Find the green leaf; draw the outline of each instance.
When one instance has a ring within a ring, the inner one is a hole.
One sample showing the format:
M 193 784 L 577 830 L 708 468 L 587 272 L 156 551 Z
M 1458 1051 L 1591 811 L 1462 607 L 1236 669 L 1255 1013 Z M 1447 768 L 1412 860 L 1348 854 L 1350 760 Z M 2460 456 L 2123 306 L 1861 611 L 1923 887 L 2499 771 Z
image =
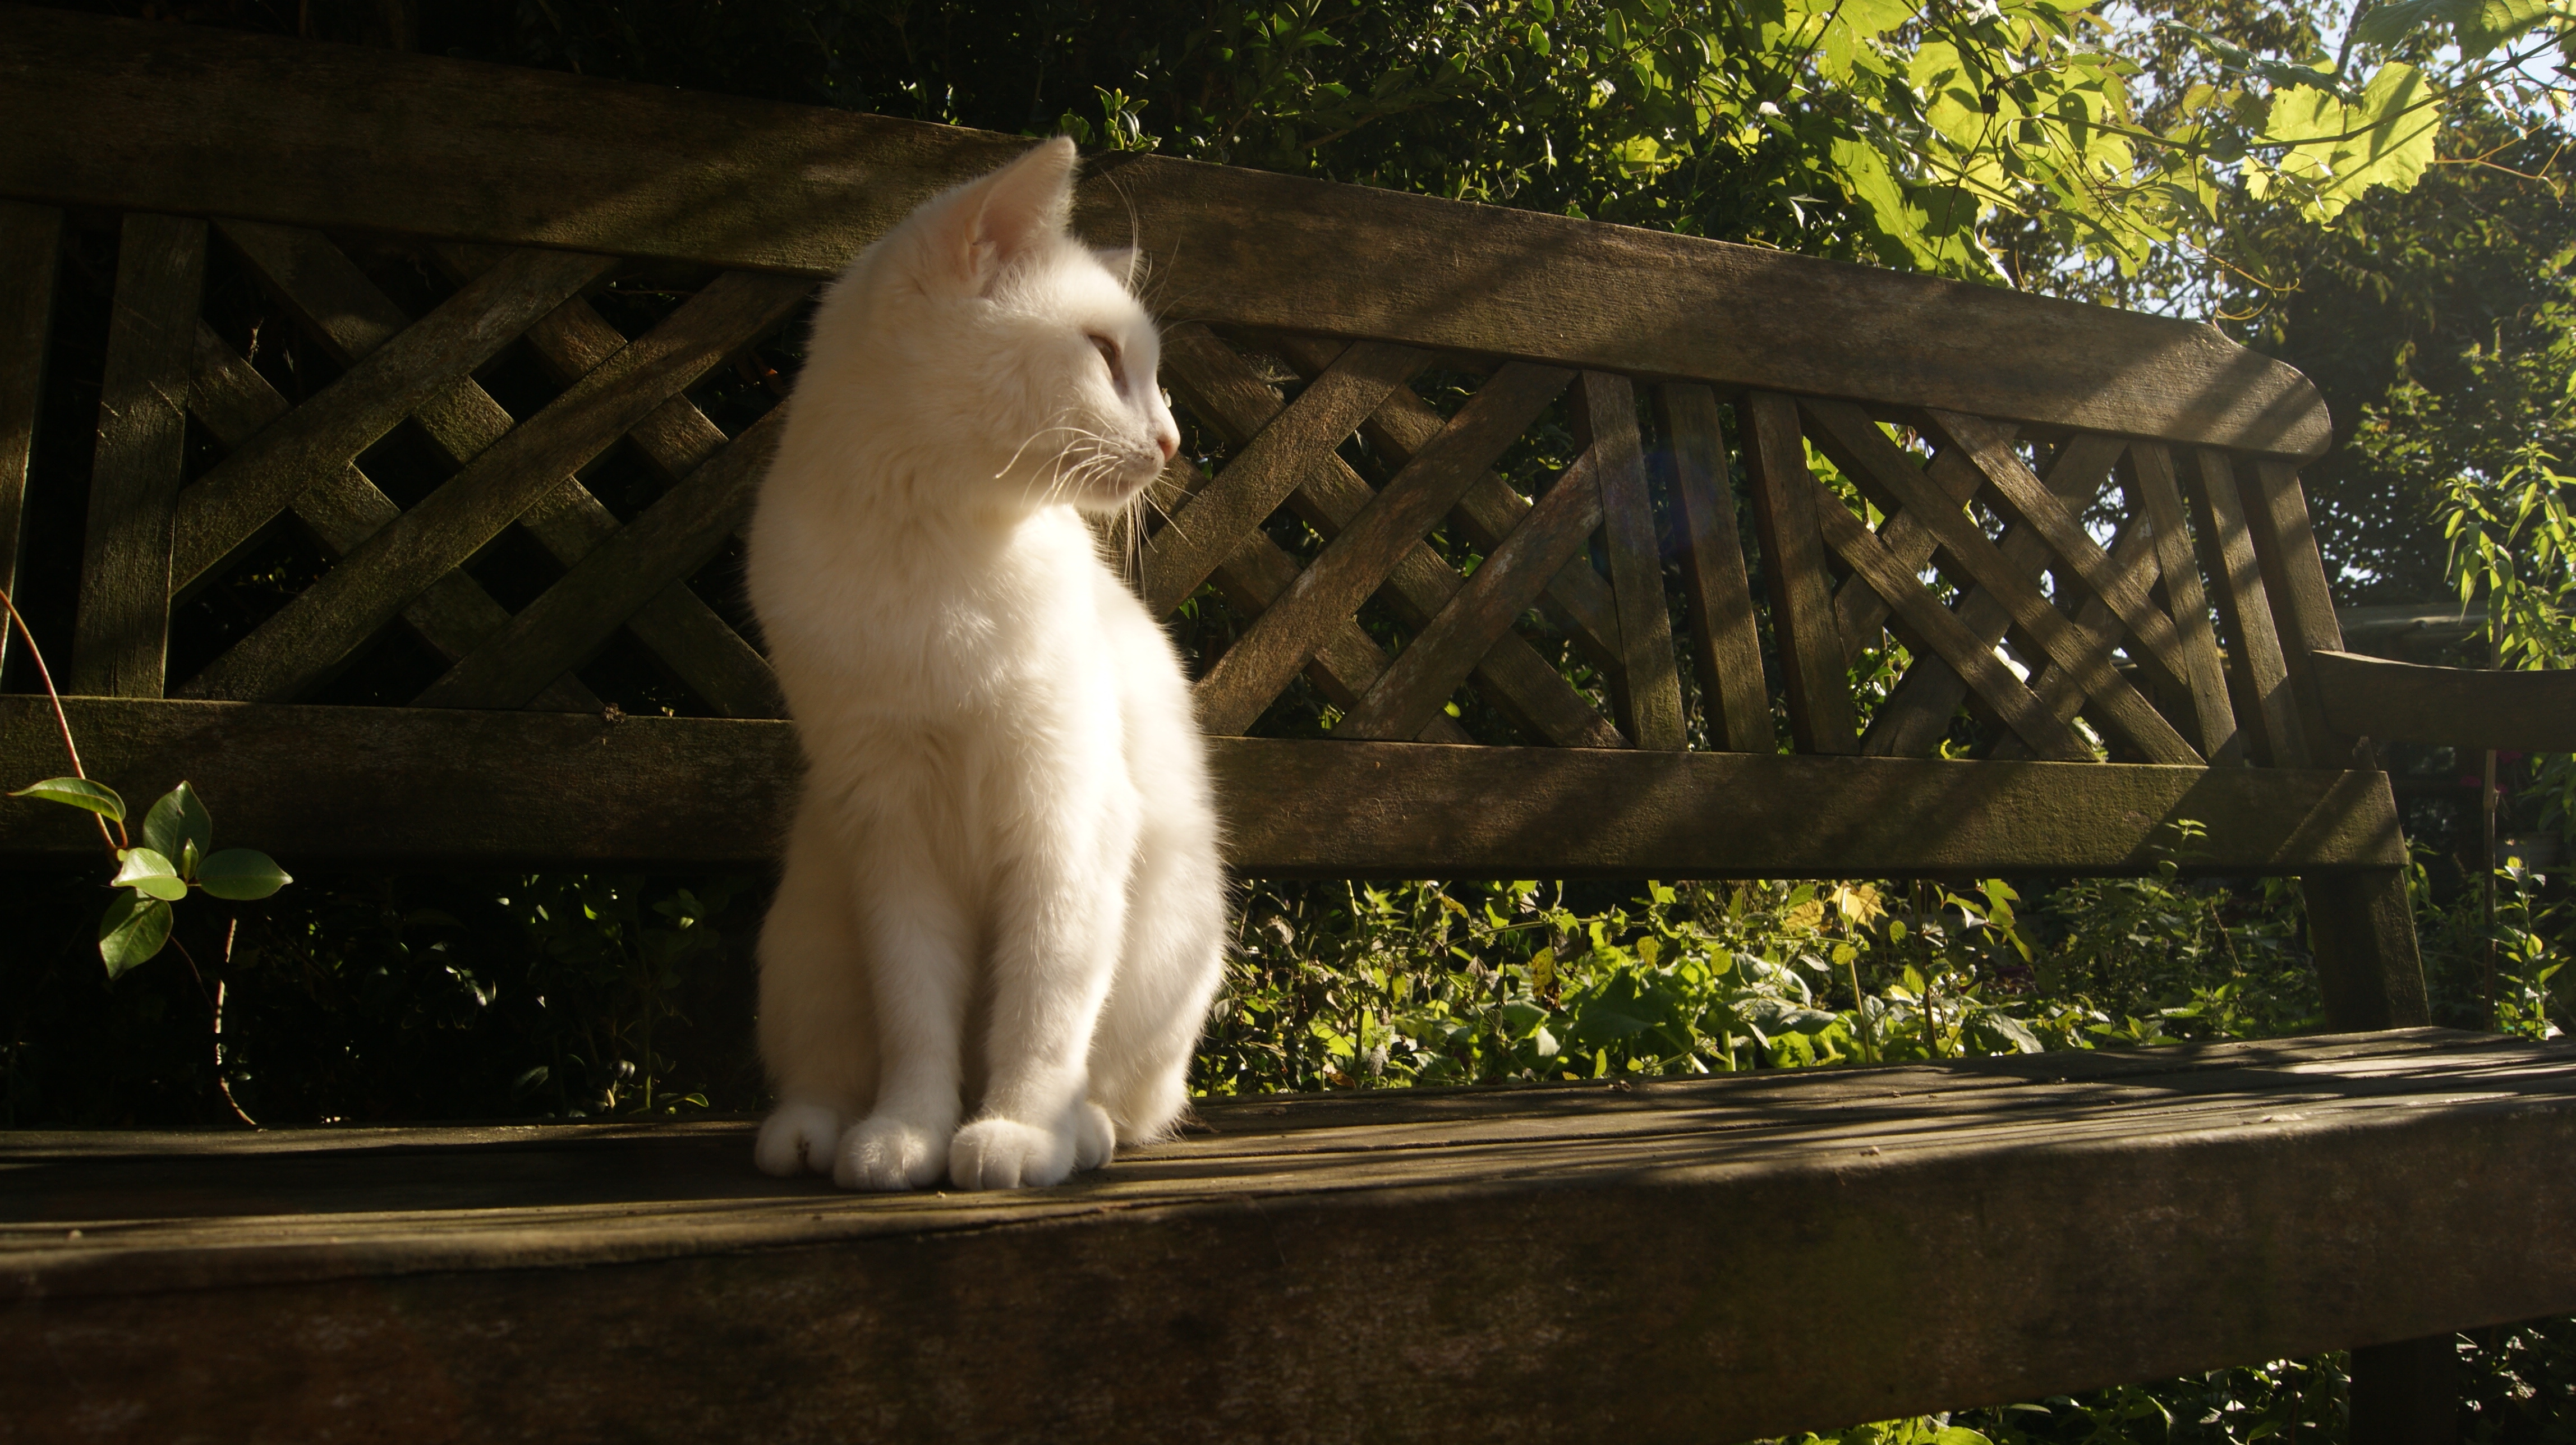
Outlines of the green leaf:
M 157 954 L 168 941 L 174 919 L 169 902 L 121 889 L 101 920 L 98 937 L 99 950 L 111 981 Z
M 44 780 L 7 795 L 13 797 L 32 797 L 88 810 L 121 822 L 127 814 L 120 795 L 103 785 L 78 777 L 58 777 Z
M 210 815 L 188 784 L 183 781 L 153 805 L 142 824 L 142 844 L 169 858 L 181 858 L 188 843 L 194 841 L 201 856 L 211 851 L 212 827 Z
M 122 851 L 120 872 L 111 880 L 113 886 L 133 889 L 158 899 L 175 901 L 186 897 L 187 885 L 167 857 L 150 847 L 136 847 Z
M 237 848 L 214 853 L 199 866 L 197 881 L 210 896 L 239 901 L 250 901 L 267 898 L 293 880 L 265 853 L 253 849 Z

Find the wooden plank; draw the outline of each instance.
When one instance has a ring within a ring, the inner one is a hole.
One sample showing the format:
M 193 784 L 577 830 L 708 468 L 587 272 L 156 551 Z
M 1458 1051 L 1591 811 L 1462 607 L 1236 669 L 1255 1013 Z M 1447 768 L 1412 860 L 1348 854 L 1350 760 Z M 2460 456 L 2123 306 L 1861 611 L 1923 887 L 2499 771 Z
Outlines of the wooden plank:
M 2184 866 L 2213 874 L 2301 874 L 2404 864 L 2393 799 L 2383 774 L 2027 762 L 1950 763 L 1934 760 L 1211 739 L 1232 865 L 1249 876 L 1539 877 L 1902 877 L 1928 873 L 2095 875 L 2152 872 L 2178 818 L 2204 823 L 2207 842 Z M 774 857 L 800 769 L 792 727 L 785 722 L 467 711 L 91 700 L 70 705 L 92 773 L 134 798 L 192 779 L 232 837 L 298 866 L 696 863 L 759 867 Z M 74 812 L 21 802 L 0 805 L 0 857 L 23 861 L 94 858 L 98 839 Z M 43 777 L 60 747 L 42 698 L 0 697 L 0 776 Z
M 2333 598 L 2295 466 L 2270 459 L 2258 459 L 2238 478 L 2257 555 L 2304 733 L 2314 758 L 2350 753 L 2358 739 L 2337 736 L 2324 719 L 2321 691 L 2308 663 L 2313 653 L 2342 651 L 2344 646 Z
M 1437 711 L 1524 611 L 1533 605 L 1551 578 L 1577 553 L 1600 523 L 1601 505 L 1593 451 L 1588 450 L 1559 476 L 1510 536 L 1494 549 L 1444 608 L 1423 627 L 1370 690 L 1335 728 L 1337 736 L 1361 739 L 1389 739 L 1414 736 L 1428 716 Z
M 1857 665 L 1876 644 L 1893 607 L 1868 583 L 1847 576 L 1834 593 L 1835 615 L 1847 662 Z M 1922 521 L 1900 508 L 1885 517 L 1878 531 L 1879 540 L 1910 575 L 1940 566 L 1937 535 Z M 1843 444 L 1844 436 L 1877 431 L 1877 423 L 1856 405 L 1801 399 L 1801 411 L 1812 413 L 1820 406 L 1840 409 L 1836 425 L 1809 427 L 1809 440 L 1848 475 L 1857 476 L 1866 468 Z M 1921 469 L 1935 487 L 1965 507 L 1983 486 L 1983 476 L 1951 448 L 1938 449 Z M 1973 592 L 1973 579 L 1954 579 L 1964 590 Z M 1898 453 L 1903 465 L 1914 465 L 1910 456 Z
M 1992 643 L 1976 636 L 1955 614 L 1941 605 L 1920 582 L 1835 495 L 1818 482 L 1809 482 L 1818 494 L 1813 504 L 1828 546 L 1890 602 L 1918 654 L 1941 657 L 2042 757 L 2069 762 L 2093 761 L 2092 750 L 1995 656 Z
M 1201 724 L 1212 733 L 1240 733 L 1251 724 L 1305 664 L 1324 639 L 1351 617 L 1462 494 L 1574 379 L 1562 370 L 1514 365 L 1490 379 L 1440 434 L 1358 511 L 1287 590 L 1221 653 L 1193 690 Z
M 1738 530 L 1722 426 L 1713 394 L 1705 387 L 1667 383 L 1654 389 L 1657 423 L 1669 451 L 1667 482 L 1683 544 L 1682 575 L 1690 606 L 1694 665 L 1710 744 L 1735 752 L 1770 753 L 1776 746 L 1745 559 Z
M 40 413 L 62 227 L 62 213 L 55 208 L 0 201 L 0 591 L 15 597 L 24 546 L 23 528 L 35 431 Z M 0 626 L 0 666 L 4 666 L 16 637 L 14 629 Z
M 1371 344 L 1353 347 L 1255 435 L 1248 439 L 1210 485 L 1193 495 L 1146 545 L 1143 594 L 1149 610 L 1158 617 L 1168 614 L 1193 592 L 1224 558 L 1296 491 L 1310 473 L 1338 462 L 1333 452 L 1392 389 L 1402 385 L 1429 360 L 1426 353 L 1398 346 Z
M 2416 1027 L 2431 1021 L 2404 871 L 2395 867 L 2301 876 L 2302 899 L 2323 992 L 2328 1026 L 2342 1031 Z
M 2501 671 L 2428 666 L 2329 650 L 2309 656 L 2325 722 L 2336 734 L 2487 750 L 2576 753 L 2576 671 Z
M 647 599 L 703 568 L 748 518 L 786 416 L 775 408 L 723 450 L 645 509 L 635 520 L 595 548 L 489 640 L 460 661 L 414 701 L 417 706 L 511 708 L 526 706 L 548 683 L 584 664 Z
M 2158 442 L 2134 442 L 2127 454 L 2137 493 L 2133 507 L 2146 515 L 2155 538 L 2159 567 L 2183 642 L 2186 676 L 2204 756 L 2224 765 L 2243 762 L 2244 743 L 2235 722 L 2196 557 L 2169 449 Z
M 1620 622 L 1621 664 L 1614 672 L 1622 727 L 1639 747 L 1674 751 L 1685 747 L 1685 723 L 1655 518 L 1647 488 L 1643 451 L 1638 437 L 1635 393 L 1628 379 L 1612 372 L 1583 372 L 1574 418 L 1577 442 L 1594 454 L 1603 516 L 1603 533 Z
M 801 280 L 734 273 L 717 279 L 648 334 L 637 340 L 482 454 L 427 499 L 387 526 L 191 681 L 187 695 L 281 702 L 314 685 L 346 660 L 414 597 L 469 557 L 568 474 L 608 445 L 646 414 L 788 314 L 805 296 Z
M 196 219 L 132 212 L 122 223 L 115 294 L 102 381 L 69 688 L 92 696 L 161 697 L 165 684 L 174 513 L 185 466 L 185 410 L 204 280 L 206 226 Z
M 467 1129 L 9 1135 L 0 1379 L 31 1438 L 770 1439 L 844 1439 L 854 1418 L 891 1437 L 957 1439 L 1305 1441 L 1321 1420 L 1365 1421 L 1368 1439 L 1741 1439 L 2093 1388 L 2571 1309 L 2576 1275 L 2558 1242 L 2576 1220 L 2576 1066 L 2568 1049 L 2430 1031 L 1793 1075 L 1204 1101 L 1208 1132 L 1133 1152 L 1061 1189 L 862 1197 L 749 1169 L 751 1121 L 621 1122 Z M 1949 1321 L 1936 1351 L 1869 1286 L 1912 1281 Z M 1741 1282 L 1776 1271 L 1818 1286 L 1799 1311 Z M 2442 1269 L 2358 1270 L 2354 1261 L 2439 1257 Z M 76 1389 L 63 1388 L 64 1341 L 78 1341 Z M 1154 1350 L 1102 1352 L 1101 1338 L 1155 1340 Z M 1083 1380 L 1078 1399 L 1029 1380 Z
M 1133 233 L 1159 262 L 1167 291 L 1203 320 L 1388 340 L 1713 383 L 1944 407 L 1977 415 L 2300 457 L 2322 454 L 2332 435 L 2322 402 L 2299 374 L 2200 325 L 1692 238 L 1141 155 L 1096 157 L 1082 193 L 1085 224 L 1123 244 Z M 841 112 L 616 84 L 530 69 L 26 10 L 0 35 L 0 120 L 14 139 L 0 159 L 0 195 L 655 256 L 827 276 L 921 200 L 1016 153 L 1025 140 Z
M 1796 748 L 1801 753 L 1850 754 L 1860 750 L 1845 664 L 1845 644 L 1838 632 L 1816 508 L 1814 479 L 1807 466 L 1796 401 L 1774 393 L 1757 392 L 1747 396 L 1742 414 L 1750 417 L 1746 454 L 1766 588 L 1770 595 L 1774 638 L 1786 684 L 1790 726 Z
M 2227 666 L 2236 676 L 2239 690 L 2255 703 L 2256 715 L 2245 720 L 2257 759 L 2271 766 L 2306 767 L 2310 756 L 2299 728 L 2269 599 L 2230 459 L 2223 453 L 2203 448 L 2195 454 L 2197 474 L 2186 489 L 2202 559 L 2228 639 Z
M 1873 426 L 1855 423 L 1853 411 L 1828 405 L 1806 408 L 1860 466 L 1851 476 L 1887 512 L 1903 511 L 1935 532 L 1943 552 L 2005 606 L 2017 626 L 2027 631 L 2054 664 L 2066 669 L 2106 725 L 2151 760 L 2177 764 L 2197 763 L 2200 756 L 2110 664 L 2108 634 L 2074 624 L 2038 591 L 2033 571 L 2015 566 L 1955 503 L 1951 502 Z
M 2141 667 L 2179 684 L 2185 673 L 2181 642 L 2173 621 L 2155 606 L 2148 592 L 2157 568 L 2143 556 L 2135 566 L 2119 567 L 2085 529 L 2082 523 L 2010 449 L 2010 435 L 1986 420 L 1933 409 L 1926 413 L 1936 432 L 1955 444 L 1986 479 L 2010 524 L 2029 526 L 2061 568 L 2103 601 L 2127 632 L 2132 657 Z
M 1967 682 L 1936 654 L 1919 656 L 1891 696 L 1879 706 L 1861 750 L 1871 756 L 1923 756 L 1937 749 L 1967 691 Z M 2120 439 L 2081 433 L 2065 442 L 2051 461 L 2046 481 L 2050 492 L 2075 506 L 2087 505 L 2100 490 L 2122 448 Z M 2011 614 L 2003 603 L 1982 588 L 1970 586 L 1954 610 L 1959 620 L 1990 650 L 2010 632 Z M 2035 569 L 2045 564 L 2047 548 L 2041 539 L 2016 526 L 2008 529 L 1997 545 L 2010 563 Z M 1929 474 L 1955 496 L 1960 489 L 1946 482 L 1938 459 Z M 2062 721 L 2072 718 L 2072 711 L 2060 712 L 2052 702 L 2051 713 Z M 1948 470 L 1972 472 L 1963 460 Z M 2050 694 L 2036 687 L 2045 701 Z
M 1305 669 L 1309 679 L 1336 707 L 1347 711 L 1384 672 L 1390 659 L 1382 648 L 1356 621 L 1347 619 L 1324 639 Z M 1249 614 L 1258 614 L 1294 585 L 1300 570 L 1294 559 L 1257 531 L 1211 578 L 1230 604 Z M 1422 741 L 1467 744 L 1474 740 L 1446 713 L 1435 715 L 1418 739 Z
M 1618 627 L 1615 599 L 1608 583 L 1586 558 L 1577 558 L 1552 579 L 1544 601 L 1587 654 L 1603 669 L 1616 667 Z M 1447 420 L 1407 387 L 1398 387 L 1361 426 L 1361 437 L 1394 464 L 1401 467 L 1444 428 Z M 1488 552 L 1517 525 L 1533 505 L 1498 474 L 1474 481 L 1460 501 L 1453 518 L 1476 546 Z M 1326 338 L 1278 335 L 1263 340 L 1305 375 L 1319 375 L 1347 345 Z
M 455 293 L 433 311 L 373 350 L 278 423 L 268 427 L 189 487 L 179 502 L 174 582 L 183 589 L 197 582 L 287 507 L 311 476 L 350 461 L 397 425 L 496 355 L 536 319 L 616 266 L 612 257 L 526 251 Z
M 350 365 L 404 331 L 411 319 L 323 235 L 294 229 L 227 220 L 218 224 L 268 286 L 337 360 Z M 676 676 L 721 714 L 774 717 L 782 706 L 768 665 L 682 583 L 675 583 L 641 603 L 627 625 Z M 414 416 L 424 434 L 451 464 L 462 467 L 508 432 L 516 420 L 468 377 L 427 402 Z M 531 323 L 524 338 L 561 385 L 569 385 L 623 347 L 626 341 L 577 296 Z M 519 520 L 558 562 L 570 567 L 620 527 L 619 519 L 569 475 Z M 683 475 L 724 445 L 724 435 L 683 397 L 664 402 L 629 434 L 649 463 L 669 477 Z M 449 248 L 459 280 L 469 281 L 507 260 L 509 252 L 489 249 L 456 256 Z M 584 691 L 576 678 L 564 685 Z
M 1558 746 L 1625 746 L 1618 732 L 1516 633 L 1505 633 L 1476 665 L 1476 684 L 1520 729 Z M 1257 434 L 1285 407 L 1284 399 L 1226 344 L 1198 326 L 1180 326 L 1166 335 L 1166 370 L 1194 413 L 1239 446 Z M 1380 595 L 1407 626 L 1419 628 L 1446 605 L 1462 584 L 1455 569 L 1426 545 L 1415 543 L 1398 559 Z M 1330 539 L 1368 508 L 1376 492 L 1337 455 L 1306 473 L 1288 503 Z M 1346 710 L 1382 674 L 1386 661 L 1375 643 L 1348 622 L 1331 634 L 1330 650 L 1361 666 L 1331 665 L 1326 693 Z M 1394 411 L 1397 419 L 1377 429 L 1381 440 L 1402 431 L 1414 445 L 1388 447 L 1388 455 L 1404 466 L 1447 425 L 1405 387 L 1397 386 L 1371 415 L 1372 424 Z M 1226 564 L 1228 568 L 1297 573 L 1298 564 L 1256 529 Z M 1525 514 L 1528 507 L 1505 483 L 1488 475 L 1469 482 L 1468 499 L 1498 491 Z M 1249 574 L 1230 579 L 1221 567 L 1216 579 L 1231 598 L 1255 590 Z M 1464 741 L 1444 717 L 1436 717 L 1424 740 Z M 1607 588 L 1585 563 L 1582 570 L 1591 578 L 1607 612 Z M 1259 608 L 1288 591 L 1285 583 L 1262 592 Z M 1318 358 L 1318 375 L 1341 353 Z M 1416 432 L 1418 418 L 1429 417 L 1429 432 Z M 1564 588 L 1571 566 L 1551 585 Z
M 202 321 L 198 328 L 195 370 L 188 406 L 220 444 L 233 448 L 288 411 L 291 405 L 239 354 Z M 296 516 L 334 556 L 344 555 L 400 515 L 400 509 L 350 462 L 318 474 L 292 504 Z M 403 610 L 402 619 L 432 649 L 453 662 L 508 624 L 511 615 L 461 570 L 441 578 Z M 560 711 L 598 711 L 603 704 L 577 678 L 558 678 L 538 694 L 532 705 Z

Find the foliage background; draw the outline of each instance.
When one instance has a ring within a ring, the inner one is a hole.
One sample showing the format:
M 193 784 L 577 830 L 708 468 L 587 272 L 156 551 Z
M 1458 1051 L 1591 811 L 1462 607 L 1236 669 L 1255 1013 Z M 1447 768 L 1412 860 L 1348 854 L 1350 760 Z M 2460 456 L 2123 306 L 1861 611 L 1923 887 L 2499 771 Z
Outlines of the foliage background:
M 2560 10 L 2523 0 L 2337 6 L 2294 0 L 2154 0 L 2089 9 L 2063 0 L 1370 0 L 910 3 L 899 0 L 176 0 L 77 0 L 72 9 L 367 43 L 1044 135 L 1661 228 L 2201 318 L 2314 377 L 2336 417 L 2337 450 L 2305 474 L 2343 604 L 2495 603 L 2515 666 L 2567 662 L 2571 314 Z M 1886 879 L 1753 884 L 1246 884 L 1227 1000 L 1203 1049 L 1198 1083 L 1212 1093 L 1727 1070 L 2279 1035 L 2320 1021 L 2295 890 L 2251 880 L 2184 882 L 2171 870 L 2147 879 L 1942 887 Z M 233 1122 L 227 1097 L 264 1122 L 385 1121 L 758 1108 L 747 950 L 767 879 L 532 875 L 309 876 L 262 905 L 183 908 L 182 934 L 210 977 L 158 963 L 109 984 L 90 945 L 101 877 L 0 875 L 0 1128 Z M 2420 856 L 2414 895 L 2440 1022 L 2553 1037 L 2563 1023 L 2567 899 L 2553 872 L 2481 857 L 2474 757 L 2425 748 L 2394 757 Z M 1852 1440 L 2340 1439 L 2341 1359 L 2325 1356 L 1853 1433 Z M 2576 1327 L 2552 1321 L 2464 1338 L 2467 1439 L 2568 1439 Z M 2504 829 L 2533 857 L 2569 824 L 2566 759 L 2505 759 Z M 209 1037 L 210 981 L 227 985 L 223 1053 Z

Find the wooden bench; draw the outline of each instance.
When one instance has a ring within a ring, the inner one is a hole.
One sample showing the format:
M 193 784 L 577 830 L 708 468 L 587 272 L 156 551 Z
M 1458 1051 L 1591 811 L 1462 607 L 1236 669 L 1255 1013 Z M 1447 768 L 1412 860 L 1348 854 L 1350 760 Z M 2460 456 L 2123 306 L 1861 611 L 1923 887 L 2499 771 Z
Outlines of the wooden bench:
M 1709 242 L 1142 156 L 1096 159 L 1083 224 L 1145 245 L 1172 328 L 1165 377 L 1221 466 L 1176 470 L 1172 520 L 1141 543 L 1140 590 L 1161 610 L 1189 609 L 1235 868 L 1248 875 L 1796 877 L 2143 873 L 2196 820 L 2195 872 L 2299 878 L 2334 1036 L 2133 1056 L 2057 1055 L 1840 1074 L 1210 1103 L 1210 1132 L 1028 1195 L 858 1198 L 754 1174 L 740 1123 L 186 1135 L 15 1135 L 0 1143 L 0 1395 L 34 1438 L 382 1434 L 403 1438 L 1056 1438 L 1731 1437 L 2036 1395 L 2345 1345 L 2356 1351 L 2356 1439 L 2439 1439 L 2445 1330 L 2572 1309 L 2569 1052 L 2427 1029 L 2394 804 L 2345 691 L 2334 613 L 2296 475 L 2330 433 L 2305 379 L 2198 326 Z M 47 510 L 84 514 L 77 585 L 28 599 L 68 640 L 69 713 L 94 773 L 133 798 L 193 779 L 234 837 L 299 866 L 765 864 L 797 762 L 764 665 L 718 575 L 761 469 L 776 413 L 719 426 L 692 389 L 794 318 L 814 284 L 922 198 L 1024 143 L 951 129 L 534 72 L 0 6 L 0 567 Z M 118 259 L 85 505 L 30 457 L 65 229 L 114 227 Z M 292 403 L 207 315 L 252 287 L 340 372 Z M 319 578 L 230 633 L 186 609 L 207 586 L 289 530 Z M 93 859 L 77 817 L 0 810 L 0 856 L 25 865 Z M 649 658 L 692 717 L 619 707 L 582 675 L 610 647 Z M 0 696 L 0 778 L 58 772 L 44 700 Z M 561 579 L 510 609 L 463 568 L 500 542 L 550 554 Z M 442 472 L 404 504 L 360 462 L 396 428 Z M 1893 632 L 1913 663 L 1863 730 L 1849 668 Z M 682 299 L 621 331 L 600 288 L 624 276 Z M 611 450 L 651 484 L 620 513 L 584 482 Z M 426 298 L 409 310 L 353 258 L 411 257 Z M 1522 476 L 1495 460 L 1548 426 L 1568 464 Z M 1743 1288 L 1756 1266 L 1818 1281 L 1791 1307 Z M 501 361 L 551 380 L 515 413 L 492 395 Z M 1860 490 L 1866 513 L 1816 476 L 1810 447 Z M 1445 416 L 1422 377 L 1471 396 Z

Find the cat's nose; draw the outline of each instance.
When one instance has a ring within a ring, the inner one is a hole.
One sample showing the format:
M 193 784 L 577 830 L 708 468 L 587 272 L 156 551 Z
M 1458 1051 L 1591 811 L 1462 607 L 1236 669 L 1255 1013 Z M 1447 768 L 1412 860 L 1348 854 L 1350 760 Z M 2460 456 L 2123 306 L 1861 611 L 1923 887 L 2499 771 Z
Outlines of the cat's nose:
M 1176 454 L 1179 440 L 1176 429 L 1165 429 L 1158 432 L 1155 438 L 1164 461 L 1169 462 Z

